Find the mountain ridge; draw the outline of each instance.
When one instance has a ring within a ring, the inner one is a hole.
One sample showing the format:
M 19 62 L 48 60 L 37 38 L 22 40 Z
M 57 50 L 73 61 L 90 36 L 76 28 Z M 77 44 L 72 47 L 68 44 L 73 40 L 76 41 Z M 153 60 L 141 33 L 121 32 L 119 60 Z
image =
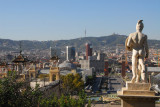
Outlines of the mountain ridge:
M 67 45 L 76 47 L 77 49 L 81 49 L 85 48 L 85 43 L 88 42 L 92 44 L 93 48 L 97 49 L 106 46 L 110 47 L 112 46 L 116 46 L 118 44 L 125 44 L 125 40 L 127 37 L 126 35 L 122 35 L 115 34 L 107 36 L 93 37 L 88 37 L 78 38 L 67 40 L 55 40 L 41 41 L 31 40 L 18 40 L 4 39 L 0 39 L 0 49 L 3 50 L 15 50 L 19 49 L 19 47 L 20 41 L 22 42 L 22 49 L 28 50 L 33 49 L 49 49 L 49 47 L 55 47 L 65 49 L 65 45 L 66 47 Z M 150 39 L 148 40 L 149 46 L 153 46 L 158 47 L 160 46 L 160 40 L 150 40 Z

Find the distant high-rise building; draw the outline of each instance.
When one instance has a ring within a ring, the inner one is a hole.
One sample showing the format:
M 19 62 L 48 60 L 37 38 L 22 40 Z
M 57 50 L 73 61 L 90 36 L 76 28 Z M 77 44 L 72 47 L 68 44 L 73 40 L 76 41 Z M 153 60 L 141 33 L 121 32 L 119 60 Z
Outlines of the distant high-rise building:
M 61 56 L 61 50 L 59 48 L 53 47 L 55 48 L 51 47 L 50 48 L 50 57 L 57 56 L 60 58 Z
M 66 46 L 66 60 L 75 60 L 75 47 L 71 46 Z
M 92 45 L 88 43 L 86 43 L 86 60 L 90 59 L 89 58 L 89 56 L 92 56 Z
M 99 51 L 97 58 L 97 60 L 103 60 L 103 62 L 105 58 L 105 54 L 100 52 Z
M 99 72 L 100 74 L 100 72 L 103 73 L 104 73 L 105 65 L 105 64 L 104 60 L 79 60 L 79 64 L 81 64 L 81 69 L 87 69 L 94 68 L 96 72 Z

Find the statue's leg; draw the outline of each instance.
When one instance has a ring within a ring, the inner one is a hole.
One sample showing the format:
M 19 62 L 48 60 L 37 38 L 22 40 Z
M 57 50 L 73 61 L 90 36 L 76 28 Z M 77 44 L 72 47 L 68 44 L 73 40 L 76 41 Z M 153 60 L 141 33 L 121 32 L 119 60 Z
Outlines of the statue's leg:
M 141 66 L 141 79 L 143 83 L 146 82 L 145 73 L 145 71 L 144 58 L 142 57 L 139 58 L 139 63 Z
M 140 79 L 141 74 L 141 70 L 142 68 L 140 64 L 138 64 L 137 74 L 136 83 L 138 83 Z
M 132 72 L 133 76 L 131 82 L 134 83 L 136 79 L 137 71 L 137 54 L 136 56 L 137 52 L 135 51 L 133 51 L 132 60 Z

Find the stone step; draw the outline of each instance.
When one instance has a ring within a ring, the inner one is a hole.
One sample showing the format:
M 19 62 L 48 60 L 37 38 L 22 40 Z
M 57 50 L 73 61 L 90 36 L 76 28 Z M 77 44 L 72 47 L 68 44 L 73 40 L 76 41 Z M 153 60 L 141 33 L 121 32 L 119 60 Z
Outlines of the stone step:
M 139 91 L 127 90 L 123 90 L 121 94 L 122 95 L 129 95 L 142 96 L 142 95 L 145 96 L 155 96 L 155 92 L 153 91 Z
M 150 83 L 126 83 L 126 89 L 129 90 L 137 90 L 150 91 L 151 85 Z
M 122 87 L 122 90 L 127 90 L 127 88 L 126 87 Z
M 123 92 L 121 91 L 117 91 L 117 95 L 123 95 Z

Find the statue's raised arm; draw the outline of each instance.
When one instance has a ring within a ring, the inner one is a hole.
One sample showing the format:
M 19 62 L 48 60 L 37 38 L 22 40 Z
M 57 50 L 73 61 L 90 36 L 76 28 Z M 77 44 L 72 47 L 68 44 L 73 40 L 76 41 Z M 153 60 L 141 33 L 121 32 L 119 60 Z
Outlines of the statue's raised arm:
M 131 41 L 132 43 L 131 35 L 129 35 L 126 40 L 125 42 L 125 46 L 126 50 L 131 51 L 132 51 L 132 45 Z

